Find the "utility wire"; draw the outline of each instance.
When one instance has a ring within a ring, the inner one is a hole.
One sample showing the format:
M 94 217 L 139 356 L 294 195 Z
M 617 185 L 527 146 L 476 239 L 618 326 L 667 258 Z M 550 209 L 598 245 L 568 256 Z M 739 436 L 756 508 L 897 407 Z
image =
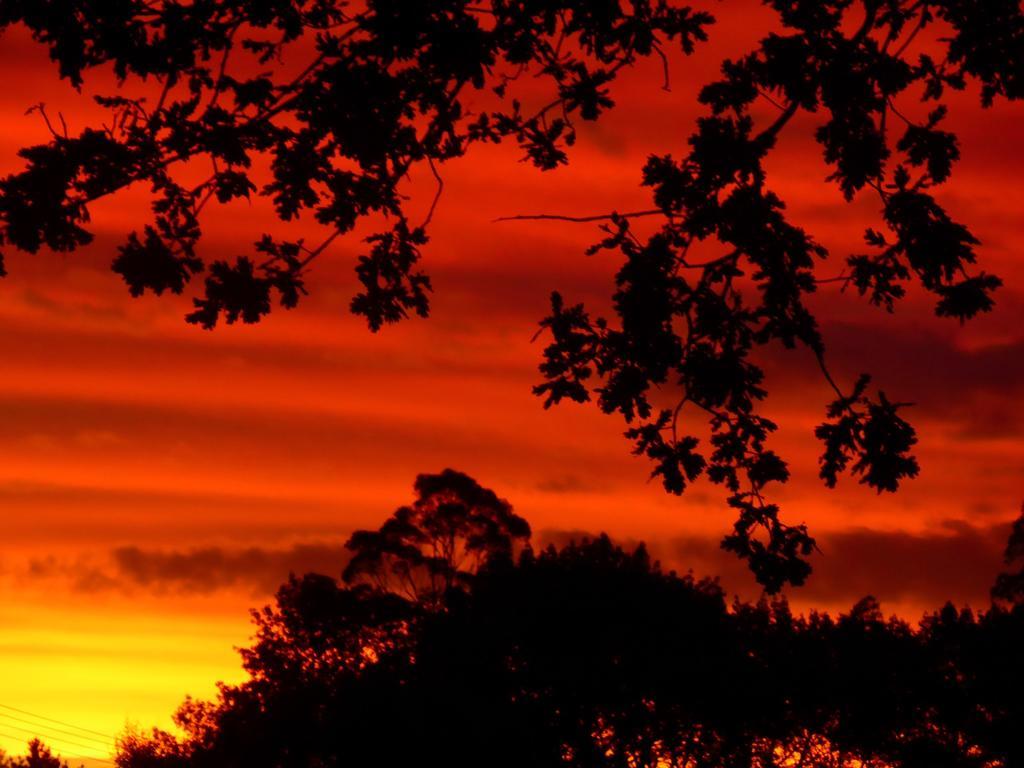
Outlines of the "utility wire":
M 72 737 L 102 744 L 103 747 L 108 748 L 113 745 L 113 739 L 102 739 L 84 734 L 48 725 L 42 725 L 33 721 L 3 712 L 0 712 L 0 718 L 5 718 L 52 731 L 64 734 Z
M 66 738 L 52 735 L 10 724 L 5 723 L 4 727 L 24 732 L 35 738 L 55 743 L 61 743 L 82 749 L 93 750 L 99 750 L 96 746 L 79 743 Z M 25 737 L 13 737 L 8 734 L 6 738 L 16 738 L 21 740 Z M 94 759 L 103 759 L 101 758 L 91 758 Z
M 115 765 L 115 763 L 109 759 L 97 757 L 90 755 L 62 755 L 59 756 L 65 760 L 92 760 L 90 761 L 105 763 L 111 765 Z M 22 741 L 24 737 L 15 736 L 11 734 L 0 731 L 0 737 L 11 739 L 15 741 Z
M 102 737 L 105 739 L 112 740 L 108 734 L 82 727 L 73 724 L 34 713 L 8 705 L 0 703 L 0 708 L 9 710 L 38 719 L 44 720 L 98 736 Z

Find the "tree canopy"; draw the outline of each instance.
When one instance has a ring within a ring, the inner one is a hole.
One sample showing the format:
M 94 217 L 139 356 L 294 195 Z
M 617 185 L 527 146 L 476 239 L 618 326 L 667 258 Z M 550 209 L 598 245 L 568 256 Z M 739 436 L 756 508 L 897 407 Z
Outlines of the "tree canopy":
M 944 128 L 948 91 L 976 87 L 983 107 L 1024 94 L 1024 15 L 1017 0 L 766 0 L 778 17 L 755 50 L 722 64 L 722 77 L 699 92 L 705 110 L 682 153 L 652 155 L 642 171 L 654 208 L 599 216 L 606 234 L 593 250 L 613 250 L 621 256 L 610 318 L 597 317 L 555 292 L 543 329 L 551 333 L 536 391 L 546 404 L 595 399 L 601 411 L 621 414 L 635 453 L 649 458 L 668 492 L 678 494 L 701 475 L 727 488 L 738 519 L 722 545 L 740 555 L 769 590 L 806 579 L 814 541 L 804 526 L 785 523 L 764 489 L 789 478 L 788 464 L 768 444 L 776 423 L 761 411 L 767 383 L 757 356 L 767 345 L 804 346 L 816 357 L 835 395 L 816 434 L 823 444 L 819 474 L 832 487 L 845 470 L 882 493 L 917 475 L 916 435 L 899 402 L 872 388 L 868 374 L 848 383 L 836 381 L 826 365 L 826 343 L 806 299 L 825 283 L 849 286 L 871 303 L 891 311 L 912 283 L 935 295 L 935 314 L 962 322 L 991 308 L 1000 279 L 976 267 L 978 237 L 944 210 L 934 190 L 948 181 L 960 153 L 957 136 Z M 483 142 L 515 141 L 532 164 L 547 170 L 569 161 L 577 121 L 598 119 L 612 105 L 615 76 L 644 56 L 666 57 L 669 46 L 692 55 L 711 32 L 714 19 L 706 8 L 661 0 L 437 0 L 432 2 L 308 0 L 98 3 L 9 0 L 0 7 L 0 29 L 22 24 L 50 53 L 61 76 L 78 88 L 101 67 L 113 69 L 120 87 L 97 100 L 112 113 L 107 124 L 72 135 L 38 107 L 52 134 L 49 143 L 22 149 L 25 169 L 0 180 L 0 246 L 68 251 L 90 243 L 89 204 L 137 182 L 152 188 L 152 222 L 128 235 L 111 262 L 133 295 L 183 293 L 194 276 L 206 274 L 188 321 L 210 329 L 222 320 L 255 323 L 278 304 L 294 308 L 306 291 L 305 270 L 363 218 L 384 222 L 355 266 L 362 288 L 350 305 L 374 330 L 412 314 L 427 315 L 430 279 L 418 266 L 441 187 L 440 166 Z M 814 113 L 822 158 L 843 199 L 875 195 L 881 218 L 836 266 L 823 245 L 786 218 L 784 201 L 771 188 L 764 164 L 782 132 L 798 113 Z M 206 259 L 199 242 L 209 204 L 254 195 L 269 197 L 283 221 L 307 214 L 330 231 L 322 242 L 284 241 L 255 233 L 251 252 L 232 261 Z M 410 221 L 401 185 L 413 166 L 429 168 L 440 184 L 423 222 Z M 550 84 L 550 101 L 531 113 L 516 96 L 527 72 Z M 180 182 L 175 170 L 208 163 L 209 176 L 196 186 Z M 659 219 L 655 234 L 638 238 L 630 224 L 638 215 Z M 751 107 L 762 100 L 778 108 L 774 120 L 759 126 Z M 498 105 L 471 114 L 466 98 L 487 91 Z M 269 156 L 272 177 L 261 181 L 251 170 L 255 156 Z
M 26 754 L 21 756 L 7 755 L 0 749 L 0 768 L 68 768 L 67 761 L 54 754 L 43 742 L 36 738 L 29 741 L 27 745 L 28 749 Z
M 977 614 L 948 605 L 925 616 L 918 627 L 884 616 L 876 600 L 867 596 L 842 615 L 794 615 L 783 600 L 728 603 L 718 583 L 664 571 L 641 546 L 628 552 L 602 536 L 536 552 L 526 546 L 514 559 L 502 540 L 483 546 L 479 569 L 437 594 L 409 594 L 401 582 L 347 584 L 329 575 L 292 576 L 280 589 L 274 605 L 256 614 L 256 638 L 242 656 L 249 678 L 238 685 L 223 685 L 216 702 L 186 701 L 175 718 L 186 734 L 179 740 L 164 732 L 129 733 L 122 739 L 117 759 L 121 768 L 220 768 L 292 765 L 599 766 L 611 768 L 819 766 L 823 768 L 949 766 L 1016 766 L 1024 759 L 1021 644 L 1024 639 L 1024 601 Z M 450 474 L 420 477 L 418 490 Z M 445 516 L 435 508 L 423 521 Z M 349 544 L 358 553 L 360 536 Z
M 377 531 L 360 530 L 354 533 L 346 545 L 354 553 L 342 575 L 347 584 L 365 582 L 383 589 L 399 592 L 421 603 L 436 603 L 451 589 L 465 587 L 486 560 L 499 556 L 512 559 L 516 545 L 522 546 L 530 537 L 530 527 L 524 519 L 513 513 L 510 504 L 463 473 L 447 469 L 436 475 L 420 475 L 415 482 L 416 500 L 412 505 L 399 508 Z

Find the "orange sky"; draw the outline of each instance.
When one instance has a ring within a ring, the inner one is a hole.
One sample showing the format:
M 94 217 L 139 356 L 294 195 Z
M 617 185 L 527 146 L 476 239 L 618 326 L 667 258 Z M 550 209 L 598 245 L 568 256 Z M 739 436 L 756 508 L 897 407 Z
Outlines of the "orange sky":
M 131 191 L 94 207 L 95 245 L 71 255 L 7 253 L 9 277 L 0 283 L 0 500 L 0 702 L 114 735 L 127 721 L 164 726 L 184 694 L 210 695 L 215 680 L 239 677 L 233 649 L 248 637 L 248 608 L 260 604 L 290 568 L 332 568 L 347 531 L 375 524 L 410 496 L 414 475 L 452 465 L 509 498 L 545 541 L 604 529 L 625 540 L 645 539 L 672 566 L 722 574 L 725 586 L 753 594 L 741 566 L 716 551 L 731 519 L 719 489 L 701 483 L 678 500 L 647 481 L 649 465 L 630 456 L 619 422 L 590 407 L 565 406 L 546 412 L 530 391 L 543 345 L 530 342 L 553 288 L 598 307 L 608 303 L 615 258 L 581 253 L 598 234 L 593 227 L 536 222 L 495 224 L 496 216 L 525 212 L 594 213 L 649 205 L 638 185 L 640 167 L 649 152 L 681 152 L 695 114 L 693 96 L 724 56 L 748 48 L 761 31 L 743 4 L 716 6 L 715 43 L 692 60 L 673 62 L 672 92 L 661 91 L 660 64 L 652 62 L 627 75 L 614 91 L 620 106 L 603 123 L 585 128 L 569 167 L 544 175 L 519 162 L 513 148 L 482 148 L 444 168 L 445 190 L 425 257 L 434 281 L 433 316 L 371 334 L 347 311 L 357 239 L 339 243 L 310 276 L 312 294 L 296 312 L 276 312 L 260 325 L 203 331 L 182 322 L 187 300 L 132 299 L 108 267 L 114 247 L 147 216 L 144 195 Z M 1024 408 L 1024 271 L 1013 258 L 1024 237 L 1021 178 L 1024 106 L 1002 104 L 983 114 L 970 94 L 954 118 L 965 156 L 940 199 L 983 240 L 983 267 L 1005 278 L 996 313 L 962 327 L 933 318 L 931 301 L 911 295 L 892 318 L 851 296 L 827 291 L 817 300 L 835 369 L 848 380 L 866 367 L 892 397 L 914 401 L 923 473 L 897 495 L 878 496 L 847 478 L 831 493 L 816 478 L 817 443 L 812 434 L 830 396 L 806 352 L 779 353 L 766 362 L 772 394 L 765 411 L 782 424 L 776 447 L 793 462 L 794 480 L 775 494 L 788 520 L 808 522 L 823 551 L 809 586 L 790 595 L 799 606 L 843 607 L 870 591 L 890 610 L 913 616 L 945 596 L 983 606 L 1005 533 L 1024 496 Z M 771 184 L 788 201 L 793 219 L 831 248 L 838 264 L 878 211 L 868 196 L 844 206 L 810 137 L 816 121 L 796 120 L 770 161 Z M 57 82 L 43 51 L 10 32 L 0 48 L 0 174 L 18 170 L 17 148 L 47 139 L 40 119 L 24 110 L 42 99 L 78 130 L 99 116 L 86 97 Z M 268 228 L 269 206 L 237 203 L 206 217 L 205 254 L 235 255 Z M 17 749 L 18 724 L 0 714 L 0 748 Z M 425 208 L 432 192 L 429 179 L 413 180 Z M 279 231 L 310 233 L 302 222 Z

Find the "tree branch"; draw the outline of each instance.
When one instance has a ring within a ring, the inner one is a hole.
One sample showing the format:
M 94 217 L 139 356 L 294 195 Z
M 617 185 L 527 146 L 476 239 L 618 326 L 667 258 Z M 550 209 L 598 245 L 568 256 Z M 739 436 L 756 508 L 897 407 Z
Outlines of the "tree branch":
M 565 221 L 575 223 L 587 223 L 618 218 L 635 218 L 659 215 L 664 215 L 664 211 L 660 209 L 648 209 L 644 210 L 624 213 L 610 212 L 612 213 L 583 216 L 576 216 L 553 214 L 525 214 L 505 216 L 494 219 L 493 223 L 512 221 L 541 220 L 550 220 Z

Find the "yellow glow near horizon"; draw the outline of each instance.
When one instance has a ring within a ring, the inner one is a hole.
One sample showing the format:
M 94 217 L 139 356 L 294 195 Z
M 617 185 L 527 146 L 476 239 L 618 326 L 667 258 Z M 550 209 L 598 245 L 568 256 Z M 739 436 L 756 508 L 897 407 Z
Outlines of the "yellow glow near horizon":
M 235 647 L 245 643 L 249 634 L 249 616 L 218 611 L 216 601 L 210 598 L 150 600 L 127 605 L 121 603 L 93 604 L 88 595 L 56 605 L 41 606 L 41 594 L 25 600 L 5 600 L 0 612 L 0 703 L 23 711 L 0 708 L 0 748 L 11 754 L 23 754 L 27 740 L 37 735 L 56 752 L 68 757 L 105 757 L 99 734 L 109 735 L 111 742 L 129 725 L 145 729 L 155 726 L 173 730 L 171 716 L 186 694 L 205 699 L 216 694 L 215 682 L 241 679 L 241 671 Z

